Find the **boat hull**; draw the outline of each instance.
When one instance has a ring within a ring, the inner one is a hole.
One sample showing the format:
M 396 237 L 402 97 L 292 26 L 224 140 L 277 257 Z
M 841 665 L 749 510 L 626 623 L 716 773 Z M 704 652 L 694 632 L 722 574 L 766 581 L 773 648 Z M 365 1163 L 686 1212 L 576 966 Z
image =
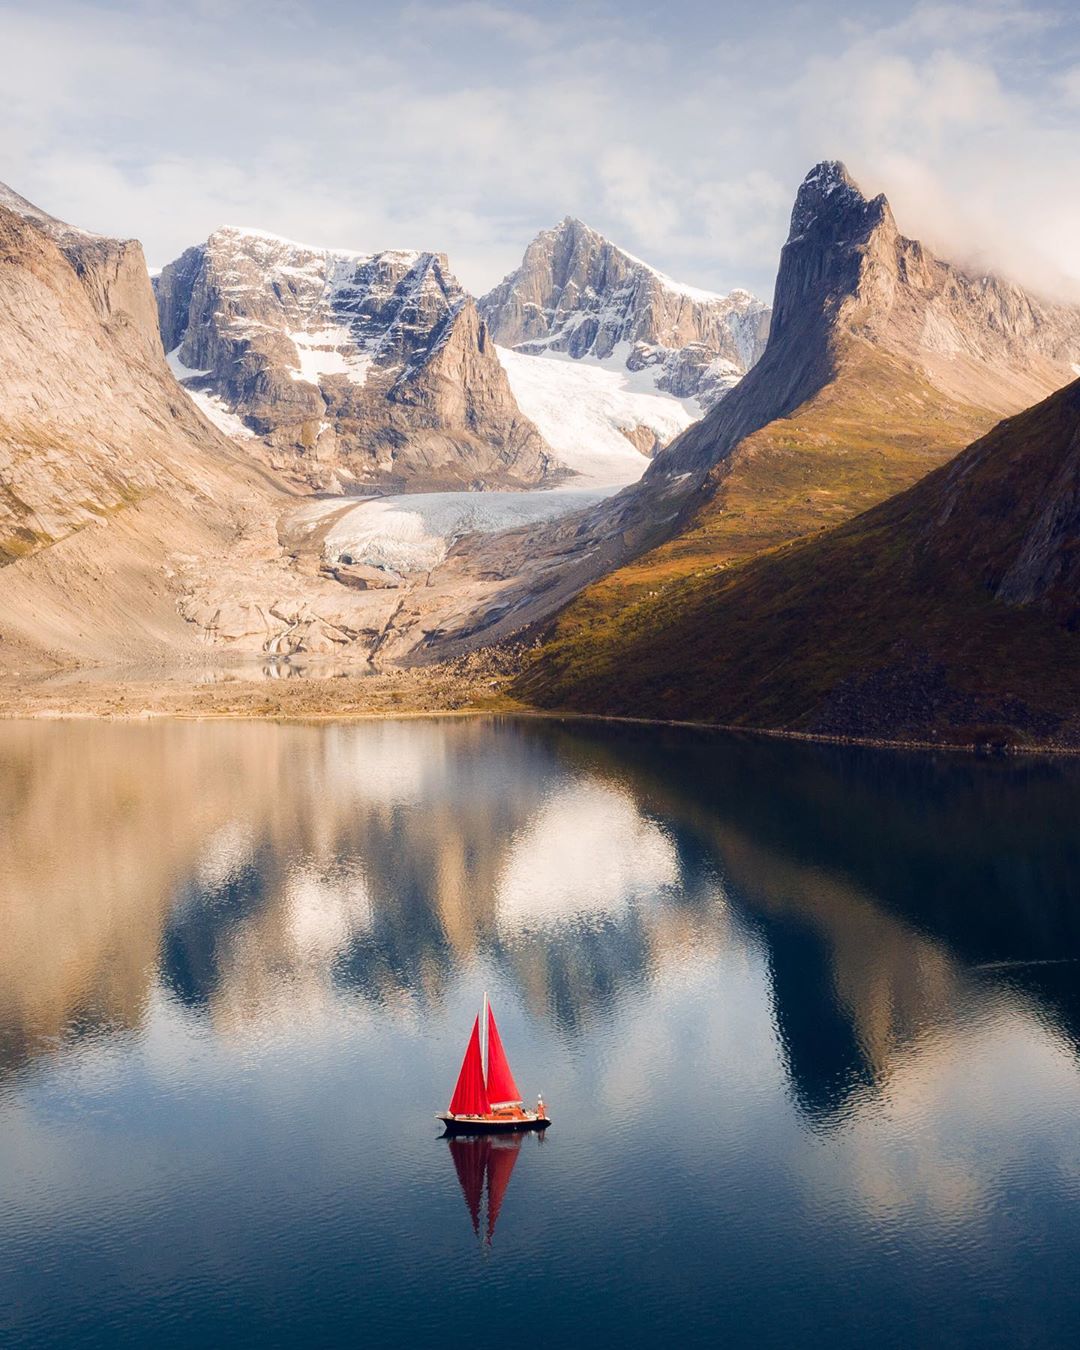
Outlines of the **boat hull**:
M 516 1116 L 456 1116 L 449 1113 L 438 1113 L 435 1118 L 442 1122 L 448 1134 L 471 1134 L 502 1133 L 545 1130 L 551 1123 L 549 1117 L 538 1117 L 535 1113 L 527 1112 Z

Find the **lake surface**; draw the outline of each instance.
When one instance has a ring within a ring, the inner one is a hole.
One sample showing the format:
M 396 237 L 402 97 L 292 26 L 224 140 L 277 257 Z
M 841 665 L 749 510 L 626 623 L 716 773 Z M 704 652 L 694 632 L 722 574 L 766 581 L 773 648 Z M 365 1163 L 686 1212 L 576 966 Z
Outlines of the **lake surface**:
M 0 723 L 0 1342 L 6 1347 L 450 1345 L 520 1336 L 545 1346 L 1073 1346 L 1080 1320 L 1080 763 L 902 755 L 628 727 L 471 720 L 348 725 Z M 481 993 L 488 990 L 524 1094 L 544 1093 L 554 1125 L 507 1148 L 442 1141 L 432 1114 L 446 1105 Z

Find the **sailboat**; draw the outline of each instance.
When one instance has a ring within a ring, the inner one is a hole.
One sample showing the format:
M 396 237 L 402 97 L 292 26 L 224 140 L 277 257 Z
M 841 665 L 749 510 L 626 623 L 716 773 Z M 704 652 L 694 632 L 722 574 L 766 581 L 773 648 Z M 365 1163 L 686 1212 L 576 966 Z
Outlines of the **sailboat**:
M 485 992 L 480 1012 L 475 1020 L 456 1085 L 447 1111 L 435 1115 L 444 1124 L 448 1133 L 484 1133 L 496 1131 L 543 1130 L 551 1123 L 541 1098 L 537 1100 L 537 1111 L 526 1111 L 507 1059 L 487 994 Z

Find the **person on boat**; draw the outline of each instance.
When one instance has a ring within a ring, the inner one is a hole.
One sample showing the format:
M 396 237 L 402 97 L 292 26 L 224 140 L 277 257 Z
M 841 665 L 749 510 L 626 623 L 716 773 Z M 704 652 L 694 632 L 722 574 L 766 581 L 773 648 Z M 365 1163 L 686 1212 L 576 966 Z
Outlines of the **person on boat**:
M 536 1115 L 539 1120 L 545 1118 L 545 1106 L 542 1098 L 542 1094 L 538 1094 L 536 1110 Z

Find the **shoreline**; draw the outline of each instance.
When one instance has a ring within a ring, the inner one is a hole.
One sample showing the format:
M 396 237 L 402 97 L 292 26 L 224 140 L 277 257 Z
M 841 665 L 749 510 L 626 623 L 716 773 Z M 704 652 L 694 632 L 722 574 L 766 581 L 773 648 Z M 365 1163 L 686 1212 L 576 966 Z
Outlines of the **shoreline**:
M 1011 742 L 990 744 L 943 739 L 863 737 L 682 719 L 644 717 L 530 707 L 507 697 L 497 687 L 505 678 L 504 670 L 424 667 L 365 673 L 361 676 L 311 677 L 284 680 L 239 678 L 206 683 L 181 680 L 136 680 L 129 683 L 83 681 L 75 683 L 0 684 L 0 721 L 265 721 L 283 723 L 308 723 L 435 718 L 493 717 L 665 727 L 829 745 L 905 751 L 958 753 L 999 760 L 1031 756 L 1074 757 L 1080 755 L 1080 746 Z

